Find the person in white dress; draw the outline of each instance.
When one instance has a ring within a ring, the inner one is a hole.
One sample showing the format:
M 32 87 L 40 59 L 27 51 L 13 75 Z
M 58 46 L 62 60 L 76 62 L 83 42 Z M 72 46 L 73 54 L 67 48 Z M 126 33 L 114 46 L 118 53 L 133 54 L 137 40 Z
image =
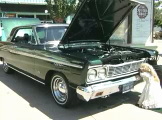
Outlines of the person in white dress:
M 160 80 L 156 72 L 152 66 L 147 63 L 142 63 L 140 67 L 140 75 L 146 83 L 142 93 L 138 102 L 138 105 L 143 108 L 146 109 L 162 108 L 162 89 L 160 85 Z

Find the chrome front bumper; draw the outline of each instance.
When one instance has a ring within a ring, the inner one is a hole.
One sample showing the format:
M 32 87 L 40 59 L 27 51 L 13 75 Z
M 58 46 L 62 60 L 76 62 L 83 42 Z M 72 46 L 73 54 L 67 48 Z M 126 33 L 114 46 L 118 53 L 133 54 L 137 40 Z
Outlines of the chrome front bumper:
M 88 102 L 89 100 L 94 99 L 101 97 L 107 96 L 114 93 L 120 92 L 124 93 L 130 91 L 134 86 L 134 82 L 139 80 L 139 78 L 135 76 L 131 77 L 123 79 L 116 81 L 110 81 L 106 82 L 93 85 L 86 87 L 78 86 L 76 90 L 78 97 L 83 100 Z M 125 90 L 122 89 L 125 88 Z

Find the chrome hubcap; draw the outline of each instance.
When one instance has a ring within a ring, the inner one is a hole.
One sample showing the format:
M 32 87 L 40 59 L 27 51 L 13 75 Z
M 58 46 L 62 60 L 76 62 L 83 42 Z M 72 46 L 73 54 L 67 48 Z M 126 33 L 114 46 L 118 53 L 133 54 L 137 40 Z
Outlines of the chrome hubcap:
M 4 60 L 3 65 L 3 67 L 4 71 L 8 71 L 8 65 Z
M 66 84 L 64 80 L 61 76 L 54 76 L 53 81 L 53 83 L 51 87 L 52 87 L 52 92 L 54 96 L 55 97 L 57 102 L 59 103 L 63 103 L 66 102 L 66 101 L 68 97 L 68 93 Z

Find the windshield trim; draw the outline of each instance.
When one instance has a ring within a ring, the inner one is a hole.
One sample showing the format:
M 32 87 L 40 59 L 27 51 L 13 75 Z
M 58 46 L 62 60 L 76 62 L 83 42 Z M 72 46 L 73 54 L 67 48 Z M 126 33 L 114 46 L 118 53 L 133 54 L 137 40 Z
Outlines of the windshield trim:
M 41 26 L 37 26 L 36 28 L 35 26 L 35 31 L 37 39 L 39 45 L 46 45 L 50 44 L 55 41 L 60 43 L 60 42 L 66 31 L 68 26 L 47 26 L 49 27 Z M 62 30 L 62 32 L 60 32 L 60 35 L 58 39 L 56 39 L 57 37 L 56 38 L 57 34 L 58 34 L 57 31 L 59 32 L 59 30 Z M 39 32 L 44 32 L 44 36 L 41 38 L 39 35 Z M 56 36 L 54 36 L 54 32 L 55 34 Z M 40 42 L 41 40 L 42 39 L 42 42 Z M 40 31 L 37 30 L 40 29 Z M 53 31 L 56 30 L 56 32 Z

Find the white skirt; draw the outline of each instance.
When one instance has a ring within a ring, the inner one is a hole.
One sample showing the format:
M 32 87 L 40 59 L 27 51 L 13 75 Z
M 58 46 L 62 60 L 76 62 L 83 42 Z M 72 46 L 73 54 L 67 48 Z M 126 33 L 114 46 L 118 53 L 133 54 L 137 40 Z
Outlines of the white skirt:
M 155 81 L 153 77 L 150 73 L 144 72 L 145 73 L 141 73 L 141 77 L 143 77 L 143 78 L 146 82 L 146 84 L 144 88 L 142 93 L 138 102 L 139 106 L 146 109 L 161 108 L 162 108 L 162 89 L 159 82 Z

